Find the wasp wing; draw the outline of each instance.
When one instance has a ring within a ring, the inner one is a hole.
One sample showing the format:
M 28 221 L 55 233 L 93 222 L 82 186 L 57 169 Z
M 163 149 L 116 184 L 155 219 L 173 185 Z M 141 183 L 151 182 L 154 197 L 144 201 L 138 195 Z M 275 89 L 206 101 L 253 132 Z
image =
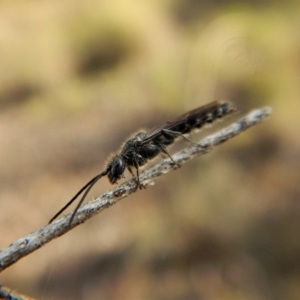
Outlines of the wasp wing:
M 192 130 L 197 128 L 198 129 L 202 127 L 206 124 L 211 122 L 214 120 L 234 111 L 235 109 L 231 103 L 224 103 L 215 101 L 206 105 L 198 107 L 183 114 L 178 117 L 172 121 L 169 121 L 159 126 L 153 128 L 152 130 L 148 131 L 143 139 L 143 143 L 158 139 L 162 137 L 163 139 L 163 130 L 168 130 L 184 134 L 188 133 Z

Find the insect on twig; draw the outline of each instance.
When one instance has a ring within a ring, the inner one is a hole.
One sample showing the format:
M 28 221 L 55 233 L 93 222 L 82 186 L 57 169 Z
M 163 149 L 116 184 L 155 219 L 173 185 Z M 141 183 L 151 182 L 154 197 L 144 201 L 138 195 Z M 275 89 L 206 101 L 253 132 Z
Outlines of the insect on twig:
M 132 175 L 136 178 L 137 188 L 142 188 L 139 175 L 139 167 L 144 166 L 147 162 L 160 154 L 166 154 L 174 164 L 178 165 L 172 158 L 167 151 L 167 147 L 175 142 L 175 140 L 180 137 L 192 142 L 184 136 L 194 130 L 202 128 L 205 124 L 210 124 L 216 120 L 220 119 L 236 110 L 232 103 L 215 101 L 199 107 L 184 114 L 169 122 L 167 122 L 149 131 L 141 130 L 126 141 L 121 148 L 120 152 L 109 161 L 105 170 L 93 178 L 77 192 L 75 196 L 59 211 L 55 215 L 50 221 L 49 224 L 55 219 L 79 197 L 83 192 L 83 194 L 70 219 L 69 224 L 70 226 L 77 212 L 90 190 L 100 178 L 107 175 L 111 184 L 115 184 L 120 179 L 124 176 L 126 167 Z M 132 168 L 136 169 L 136 176 L 132 169 Z

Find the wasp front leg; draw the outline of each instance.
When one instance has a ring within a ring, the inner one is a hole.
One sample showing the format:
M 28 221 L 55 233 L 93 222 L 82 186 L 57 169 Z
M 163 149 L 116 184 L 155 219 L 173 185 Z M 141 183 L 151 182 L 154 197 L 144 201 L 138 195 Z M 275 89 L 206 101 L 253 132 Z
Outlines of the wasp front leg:
M 138 166 L 135 166 L 135 167 L 137 171 L 137 172 L 136 176 L 130 166 L 129 166 L 127 167 L 129 171 L 133 177 L 136 181 L 137 182 L 137 186 L 135 187 L 142 189 L 142 185 L 140 184 L 139 175 L 139 171 Z

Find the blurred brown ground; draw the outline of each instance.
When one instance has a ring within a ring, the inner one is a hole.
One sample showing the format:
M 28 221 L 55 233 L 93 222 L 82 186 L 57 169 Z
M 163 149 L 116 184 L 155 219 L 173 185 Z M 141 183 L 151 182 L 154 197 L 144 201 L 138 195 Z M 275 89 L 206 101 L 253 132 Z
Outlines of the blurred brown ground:
M 218 148 L 208 155 L 195 160 L 157 182 L 155 186 L 139 192 L 102 213 L 97 217 L 18 262 L 0 275 L 0 283 L 38 299 L 285 299 L 300 299 L 300 186 L 300 117 L 300 36 L 299 1 L 217 1 L 183 0 L 155 1 L 2 1 L 0 8 L 0 248 L 44 225 L 84 183 L 103 169 L 107 156 L 118 148 L 127 136 L 142 127 L 151 127 L 191 109 L 216 99 L 230 100 L 240 107 L 242 113 L 259 106 L 270 105 L 275 109 L 271 119 Z M 105 177 L 91 192 L 90 199 L 111 187 Z

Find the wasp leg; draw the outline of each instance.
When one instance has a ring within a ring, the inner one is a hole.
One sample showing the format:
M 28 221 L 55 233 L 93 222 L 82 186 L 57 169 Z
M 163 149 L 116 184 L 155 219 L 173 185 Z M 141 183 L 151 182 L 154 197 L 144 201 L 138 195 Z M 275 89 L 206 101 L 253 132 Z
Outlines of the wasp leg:
M 131 174 L 134 178 L 136 177 L 133 172 L 131 168 L 129 167 L 131 166 L 127 166 L 128 169 Z
M 169 154 L 164 146 L 160 144 L 156 144 L 158 145 L 159 148 L 160 146 L 161 151 L 168 156 L 175 166 L 176 165 L 177 167 L 181 167 L 180 164 L 176 163 L 173 159 L 171 155 Z
M 143 188 L 141 184 L 140 183 L 139 176 L 139 172 L 138 165 L 133 166 L 136 168 L 137 172 L 137 174 L 135 175 L 131 168 L 129 166 L 127 167 L 129 171 L 132 175 L 134 179 L 136 179 L 137 184 L 136 188 L 140 188 L 141 189 Z

